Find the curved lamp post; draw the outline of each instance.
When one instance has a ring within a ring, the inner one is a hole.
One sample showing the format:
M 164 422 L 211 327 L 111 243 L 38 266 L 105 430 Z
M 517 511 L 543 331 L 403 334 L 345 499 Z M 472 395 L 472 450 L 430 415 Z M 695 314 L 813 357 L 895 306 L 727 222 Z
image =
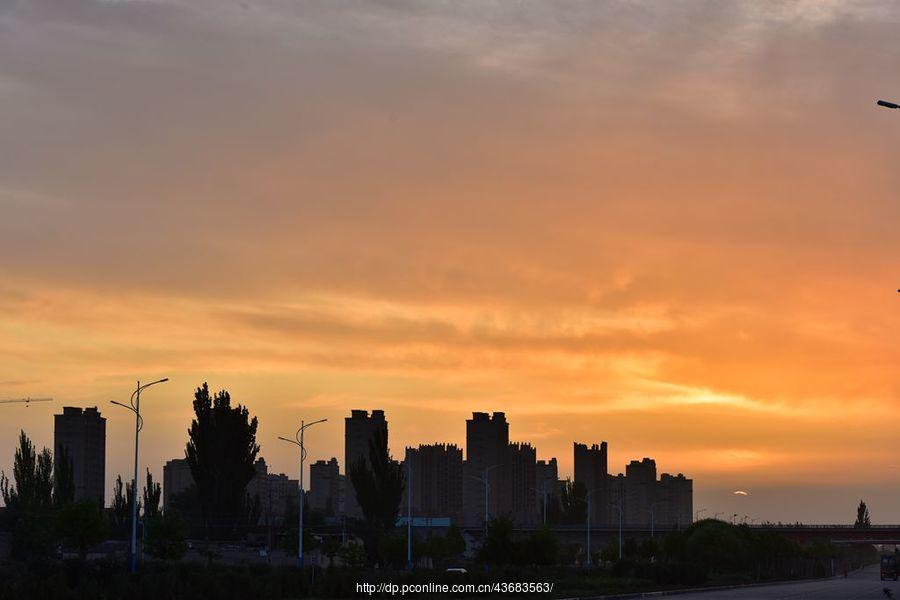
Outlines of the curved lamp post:
M 136 567 L 137 555 L 136 550 L 137 516 L 137 493 L 139 433 L 143 426 L 143 420 L 140 414 L 140 395 L 143 390 L 151 386 L 168 381 L 168 378 L 164 378 L 142 385 L 138 380 L 135 391 L 132 394 L 128 405 L 115 401 L 110 401 L 111 403 L 129 410 L 135 414 L 134 471 L 132 485 L 133 485 L 132 494 L 132 522 L 131 545 L 131 554 L 130 569 L 132 573 L 136 573 Z
M 298 565 L 302 570 L 303 564 L 303 523 L 304 491 L 303 466 L 307 453 L 304 444 L 304 434 L 306 429 L 314 425 L 327 421 L 327 419 L 321 419 L 313 422 L 307 423 L 301 420 L 301 426 L 295 434 L 294 440 L 283 437 L 277 438 L 279 439 L 298 446 L 300 450 L 300 461 L 299 492 L 300 496 L 299 503 L 298 551 Z

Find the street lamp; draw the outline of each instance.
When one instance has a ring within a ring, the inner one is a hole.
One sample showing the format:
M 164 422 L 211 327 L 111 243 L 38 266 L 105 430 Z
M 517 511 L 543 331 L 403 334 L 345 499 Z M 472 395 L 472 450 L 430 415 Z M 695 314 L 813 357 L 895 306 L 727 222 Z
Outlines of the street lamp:
M 585 501 L 586 507 L 586 559 L 585 564 L 588 568 L 591 564 L 591 498 L 595 490 L 593 489 L 587 490 L 583 500 L 579 498 L 577 500 Z
M 485 468 L 483 477 L 479 477 L 471 474 L 470 477 L 482 483 L 485 491 L 484 502 L 484 518 L 485 540 L 487 537 L 487 531 L 489 516 L 489 494 L 490 486 L 489 475 L 490 471 L 501 466 L 504 463 L 498 463 Z
M 412 480 L 411 457 L 408 448 L 407 450 L 406 456 L 407 476 L 407 501 L 408 505 L 407 510 L 407 567 L 410 572 L 413 566 L 412 559 Z
M 298 565 L 302 570 L 303 564 L 303 509 L 304 505 L 303 472 L 303 466 L 307 453 L 304 444 L 304 434 L 306 429 L 314 425 L 327 421 L 327 419 L 321 419 L 313 422 L 307 423 L 301 420 L 301 426 L 295 434 L 295 439 L 291 439 L 280 437 L 278 439 L 298 446 L 300 450 L 299 500 L 298 552 Z
M 137 509 L 137 493 L 139 433 L 143 425 L 143 420 L 140 414 L 140 395 L 143 390 L 151 386 L 161 383 L 167 382 L 169 378 L 163 378 L 152 382 L 141 385 L 140 381 L 137 382 L 136 389 L 132 394 L 128 405 L 115 401 L 110 401 L 111 403 L 129 410 L 135 414 L 134 472 L 133 476 L 132 503 L 131 563 L 131 572 L 135 574 L 137 555 L 136 551 Z

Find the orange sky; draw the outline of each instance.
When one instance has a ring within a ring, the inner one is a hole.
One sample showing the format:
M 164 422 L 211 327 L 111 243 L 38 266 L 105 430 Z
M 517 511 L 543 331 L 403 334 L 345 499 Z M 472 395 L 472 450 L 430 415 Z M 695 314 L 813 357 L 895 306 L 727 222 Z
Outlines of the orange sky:
M 875 98 L 900 99 L 900 10 L 892 2 L 357 2 L 33 0 L 0 8 L 0 397 L 53 395 L 56 406 L 2 407 L 0 467 L 8 471 L 18 429 L 50 446 L 53 412 L 63 405 L 100 405 L 108 418 L 108 480 L 130 469 L 130 422 L 107 401 L 126 398 L 135 379 L 172 378 L 146 395 L 142 462 L 154 469 L 183 451 L 193 389 L 206 379 L 214 389 L 226 388 L 260 418 L 261 451 L 274 470 L 295 471 L 292 447 L 275 442 L 302 418 L 330 418 L 309 436 L 311 458 L 343 457 L 343 417 L 352 408 L 385 408 L 395 455 L 407 444 L 465 441 L 464 419 L 472 410 L 505 410 L 514 440 L 534 442 L 540 458 L 558 457 L 563 474 L 571 472 L 571 442 L 607 440 L 616 473 L 632 458 L 655 457 L 660 469 L 695 478 L 695 507 L 778 520 L 846 521 L 864 496 L 876 522 L 900 522 L 900 460 L 897 456 L 900 252 L 900 112 L 875 108 Z

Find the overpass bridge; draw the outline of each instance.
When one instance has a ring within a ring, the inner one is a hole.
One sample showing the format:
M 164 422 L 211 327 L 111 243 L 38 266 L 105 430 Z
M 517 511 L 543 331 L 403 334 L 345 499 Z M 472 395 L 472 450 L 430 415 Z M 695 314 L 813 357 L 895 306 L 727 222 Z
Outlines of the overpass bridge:
M 837 545 L 900 545 L 900 525 L 873 525 L 867 528 L 856 528 L 851 524 L 776 524 L 767 523 L 763 524 L 741 524 L 752 531 L 776 533 L 798 542 L 802 543 L 817 539 L 823 539 Z M 633 538 L 640 539 L 655 537 L 662 537 L 676 529 L 670 526 L 652 528 L 648 525 L 634 526 L 622 526 L 621 531 L 623 539 Z M 588 534 L 586 525 L 554 525 L 549 527 L 563 542 L 582 542 Z M 603 525 L 590 527 L 591 544 L 598 547 L 611 539 L 616 539 L 620 531 L 618 526 Z M 523 536 L 542 529 L 540 525 L 514 527 L 514 534 Z M 463 527 L 463 532 L 479 540 L 485 532 L 481 527 Z
M 900 524 L 871 525 L 867 528 L 856 528 L 851 524 L 762 523 L 740 525 L 754 531 L 776 533 L 801 543 L 818 539 L 841 545 L 900 545 Z M 621 529 L 623 539 L 633 538 L 640 540 L 656 537 L 661 538 L 677 528 L 669 526 L 652 526 L 648 525 L 625 525 Z M 571 525 L 551 525 L 550 528 L 562 542 L 580 544 L 586 541 L 588 531 L 584 524 Z M 598 548 L 619 537 L 619 526 L 605 524 L 590 527 L 591 546 Z M 310 528 L 316 533 L 330 535 L 357 534 L 360 524 L 348 522 L 346 524 L 330 523 Z M 449 526 L 449 519 L 426 519 L 413 522 L 413 528 L 417 535 L 427 535 L 428 531 L 441 532 Z M 477 543 L 484 535 L 483 527 L 462 526 L 461 530 L 469 539 Z M 540 524 L 514 526 L 513 535 L 524 537 L 543 528 Z

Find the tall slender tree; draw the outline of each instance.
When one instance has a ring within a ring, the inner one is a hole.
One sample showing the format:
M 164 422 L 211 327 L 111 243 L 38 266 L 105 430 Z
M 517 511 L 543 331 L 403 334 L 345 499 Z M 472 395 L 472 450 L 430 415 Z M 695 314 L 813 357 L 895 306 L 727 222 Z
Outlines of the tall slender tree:
M 12 554 L 20 558 L 31 559 L 49 556 L 52 549 L 54 538 L 52 513 L 53 495 L 53 460 L 50 451 L 44 448 L 39 454 L 25 432 L 20 431 L 19 444 L 15 452 L 12 482 L 4 473 L 0 472 L 0 493 L 7 508 L 3 515 L 3 520 L 12 533 Z
M 143 514 L 145 518 L 150 518 L 154 517 L 159 513 L 161 493 L 161 487 L 159 483 L 154 482 L 151 472 L 147 468 L 146 475 L 146 482 L 143 493 Z
M 4 472 L 0 472 L 0 492 L 7 507 L 26 510 L 47 507 L 51 506 L 53 498 L 53 462 L 51 452 L 45 447 L 39 454 L 24 431 L 20 431 L 19 445 L 15 452 L 13 468 L 13 482 L 11 482 Z
M 361 458 L 354 464 L 350 466 L 350 478 L 367 525 L 367 535 L 364 540 L 370 560 L 377 560 L 381 541 L 394 527 L 399 514 L 399 508 L 406 485 L 405 474 L 401 465 L 389 455 L 386 430 L 377 430 L 369 443 L 369 461 Z
M 121 475 L 117 476 L 113 492 L 113 501 L 111 509 L 111 517 L 113 533 L 118 539 L 125 539 L 129 537 L 131 529 L 132 510 L 134 499 L 133 486 L 131 481 L 123 483 Z M 137 512 L 140 513 L 142 504 L 139 498 L 138 503 Z
M 857 509 L 857 516 L 854 524 L 854 528 L 867 528 L 871 527 L 871 522 L 869 512 L 866 503 L 861 499 Z
M 61 444 L 55 458 L 53 494 L 53 503 L 57 506 L 62 506 L 70 504 L 74 501 L 75 492 L 74 475 L 74 465 L 67 448 Z
M 207 538 L 217 531 L 223 534 L 233 532 L 235 528 L 244 518 L 246 510 L 246 487 L 255 474 L 255 463 L 259 449 L 256 439 L 258 423 L 255 417 L 251 419 L 247 408 L 241 405 L 232 408 L 230 395 L 225 389 L 211 396 L 207 383 L 196 389 L 193 405 L 195 417 L 188 432 L 189 438 L 186 448 L 186 458 L 195 483 Z

